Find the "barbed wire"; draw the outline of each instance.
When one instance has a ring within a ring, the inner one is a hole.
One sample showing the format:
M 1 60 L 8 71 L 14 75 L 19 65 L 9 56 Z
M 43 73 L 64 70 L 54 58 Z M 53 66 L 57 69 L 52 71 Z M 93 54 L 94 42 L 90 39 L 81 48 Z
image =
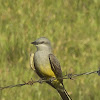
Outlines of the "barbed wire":
M 51 82 L 58 79 L 64 79 L 62 80 L 67 79 L 75 79 L 73 78 L 78 77 L 84 75 L 89 75 L 95 73 L 99 75 L 100 77 L 100 67 L 97 71 L 87 72 L 79 74 L 69 74 L 65 73 L 67 74 L 65 75 L 61 78 L 57 78 L 53 77 L 49 79 L 45 79 L 39 78 L 41 79 L 34 81 L 31 77 L 31 81 L 25 82 L 21 84 L 13 85 L 6 86 L 4 87 L 0 87 L 0 90 L 7 89 L 7 88 L 20 87 L 26 85 L 31 85 L 31 86 L 35 83 L 40 83 L 47 82 Z

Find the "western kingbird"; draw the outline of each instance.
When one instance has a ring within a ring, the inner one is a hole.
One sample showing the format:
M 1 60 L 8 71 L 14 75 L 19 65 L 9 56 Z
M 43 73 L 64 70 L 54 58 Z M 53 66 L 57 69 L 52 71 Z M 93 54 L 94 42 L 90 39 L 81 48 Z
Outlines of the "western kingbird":
M 58 79 L 55 80 L 53 81 L 48 81 L 47 83 L 57 90 L 60 95 L 61 96 L 63 100 L 72 100 L 65 89 L 63 83 L 62 75 L 62 71 L 60 65 L 60 64 L 56 57 L 52 54 L 52 50 L 50 42 L 47 38 L 43 37 L 40 38 L 30 44 L 34 44 L 37 48 L 37 50 L 34 55 L 33 59 L 34 61 L 33 60 L 34 64 L 34 67 L 36 71 L 36 72 L 39 76 L 40 77 L 47 80 L 53 77 Z

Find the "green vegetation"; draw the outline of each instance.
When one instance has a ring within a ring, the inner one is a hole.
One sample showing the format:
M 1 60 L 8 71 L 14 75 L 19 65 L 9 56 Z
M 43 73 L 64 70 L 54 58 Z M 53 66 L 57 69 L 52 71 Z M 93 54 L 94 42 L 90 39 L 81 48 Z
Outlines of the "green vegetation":
M 36 48 L 29 43 L 40 37 L 47 37 L 52 43 L 53 50 L 55 55 L 56 55 L 60 62 L 62 67 L 63 74 L 68 73 L 79 73 L 97 70 L 100 65 L 100 0 L 0 0 L 0 86 L 14 85 L 15 84 L 23 83 L 23 81 L 29 81 L 32 77 L 35 81 L 40 78 L 30 69 L 29 62 L 29 56 L 31 52 L 35 52 Z M 32 86 L 28 86 L 18 87 L 10 89 L 6 89 L 0 92 L 0 100 L 59 100 L 61 99 L 55 90 L 45 83 L 41 84 L 37 83 Z M 73 80 L 64 80 L 65 87 L 73 100 L 100 100 L 100 77 L 95 74 L 91 74 L 93 75 L 79 77 Z

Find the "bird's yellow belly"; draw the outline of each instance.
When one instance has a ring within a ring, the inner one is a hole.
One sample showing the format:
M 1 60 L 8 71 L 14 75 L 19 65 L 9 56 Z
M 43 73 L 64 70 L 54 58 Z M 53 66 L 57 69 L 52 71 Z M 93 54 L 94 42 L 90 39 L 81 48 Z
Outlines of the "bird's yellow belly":
M 49 78 L 50 77 L 55 77 L 55 75 L 51 68 L 51 66 L 40 66 L 38 69 L 41 74 L 45 77 Z
M 56 77 L 54 73 L 51 68 L 51 66 L 39 66 L 38 69 L 39 73 L 45 78 L 48 79 L 52 77 Z M 52 83 L 54 86 L 58 86 L 60 84 L 59 80 L 55 79 L 57 80 L 52 81 Z

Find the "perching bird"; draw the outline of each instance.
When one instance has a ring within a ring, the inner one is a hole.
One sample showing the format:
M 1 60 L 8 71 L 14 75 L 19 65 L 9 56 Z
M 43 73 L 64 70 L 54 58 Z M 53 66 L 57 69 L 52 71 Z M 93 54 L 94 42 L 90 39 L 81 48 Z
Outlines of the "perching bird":
M 43 37 L 40 38 L 33 42 L 31 43 L 33 44 L 37 47 L 37 51 L 35 53 L 33 59 L 34 65 L 36 72 L 39 76 L 39 77 L 47 80 L 53 77 L 57 78 L 56 80 L 52 81 L 48 81 L 47 83 L 57 90 L 63 100 L 72 100 L 65 89 L 63 84 L 62 73 L 61 67 L 59 62 L 55 56 L 53 55 L 51 46 L 50 42 L 47 38 Z

